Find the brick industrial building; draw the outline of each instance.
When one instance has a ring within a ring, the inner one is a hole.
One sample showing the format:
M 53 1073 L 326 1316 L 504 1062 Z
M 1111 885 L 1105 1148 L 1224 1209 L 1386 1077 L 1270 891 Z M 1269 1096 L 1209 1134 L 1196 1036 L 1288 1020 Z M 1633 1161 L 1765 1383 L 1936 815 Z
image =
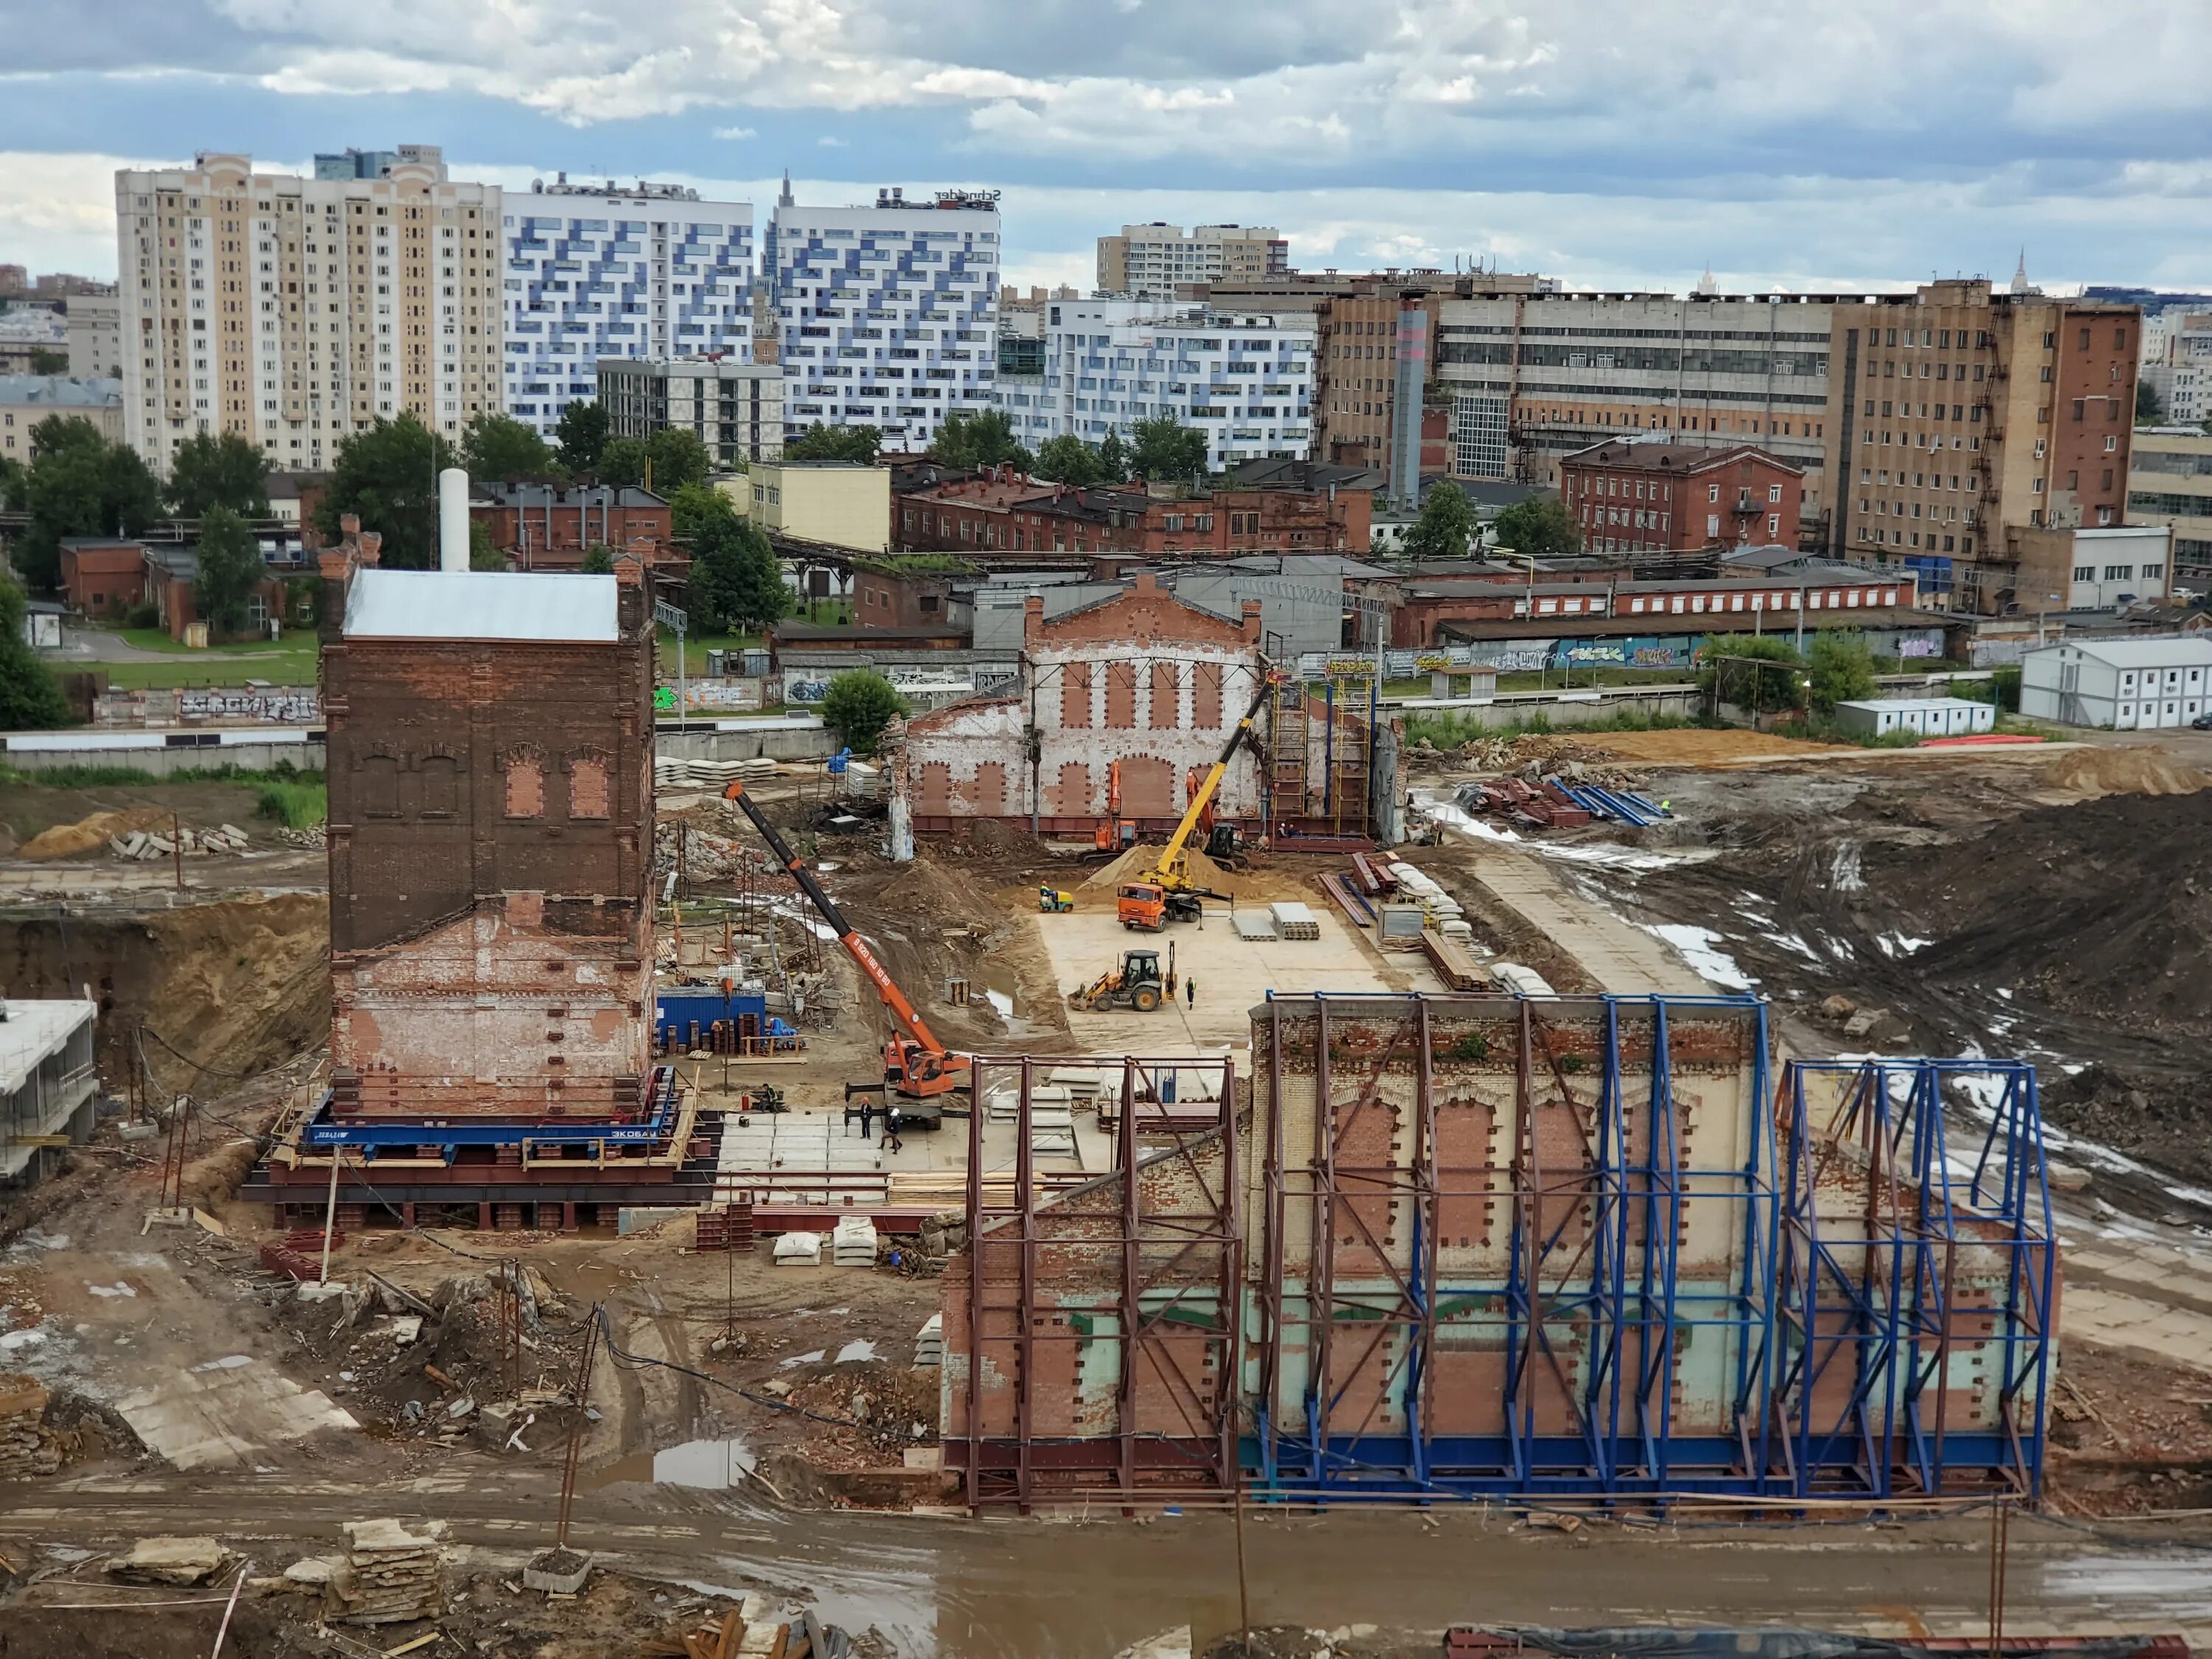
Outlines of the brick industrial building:
M 333 1002 L 331 1081 L 339 1116 L 626 1116 L 641 1112 L 649 1074 L 652 629 L 643 586 L 612 577 L 379 569 L 364 538 L 323 555 Z
M 596 1205 L 696 1200 L 691 1109 L 652 1060 L 653 622 L 635 565 L 629 576 L 469 572 L 463 479 L 453 473 L 439 570 L 380 569 L 378 538 L 345 520 L 345 540 L 319 556 L 325 591 L 322 673 L 328 744 L 331 1006 L 331 1088 L 325 1103 L 249 1177 L 245 1194 L 292 1219 L 320 1218 L 330 1159 L 339 1156 L 341 1224 L 433 1206 L 445 1218 L 484 1226 L 578 1225 Z
M 1042 833 L 1089 833 L 1106 813 L 1109 767 L 1119 766 L 1122 817 L 1148 830 L 1170 828 L 1186 805 L 1188 774 L 1209 767 L 1257 690 L 1261 674 L 1260 605 L 1248 601 L 1241 624 L 1178 600 L 1146 573 L 1122 593 L 1047 620 L 1041 599 L 1028 600 L 1018 691 L 956 704 L 910 722 L 897 761 L 917 832 L 949 830 L 961 818 L 989 817 L 1036 823 Z M 1228 819 L 1257 823 L 1262 808 L 1259 768 L 1248 747 L 1232 761 L 1219 793 L 1220 814 Z
M 470 516 L 485 527 L 494 547 L 510 556 L 518 570 L 575 571 L 592 547 L 637 554 L 650 564 L 672 551 L 672 510 L 665 498 L 639 488 L 519 483 L 472 484 Z
M 1708 448 L 1678 444 L 1607 442 L 1564 457 L 1560 464 L 1561 499 L 1582 534 L 1584 547 L 1597 553 L 1680 554 L 1728 544 L 1797 546 L 1804 487 L 1803 470 L 1753 446 Z

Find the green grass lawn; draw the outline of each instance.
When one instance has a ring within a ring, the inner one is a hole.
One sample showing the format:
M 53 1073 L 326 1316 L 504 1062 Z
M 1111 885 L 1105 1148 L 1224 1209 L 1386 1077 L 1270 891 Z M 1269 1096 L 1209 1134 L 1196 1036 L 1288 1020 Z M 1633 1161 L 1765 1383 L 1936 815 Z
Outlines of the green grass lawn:
M 313 686 L 317 682 L 319 646 L 313 634 L 304 634 L 276 643 L 264 641 L 257 647 L 222 647 L 186 653 L 180 647 L 173 659 L 158 662 L 97 663 L 86 665 L 106 673 L 112 688 L 127 690 L 201 686 L 238 686 L 253 679 L 286 686 Z

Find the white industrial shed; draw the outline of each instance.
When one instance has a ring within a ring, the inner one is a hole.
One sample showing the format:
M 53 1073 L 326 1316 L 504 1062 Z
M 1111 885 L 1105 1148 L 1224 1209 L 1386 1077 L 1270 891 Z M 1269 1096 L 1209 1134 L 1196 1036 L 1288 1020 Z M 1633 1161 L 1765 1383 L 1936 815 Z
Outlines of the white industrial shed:
M 1887 699 L 1842 702 L 1835 706 L 1836 722 L 1844 730 L 1881 736 L 1900 731 L 1917 732 L 1928 737 L 1963 736 L 1992 731 L 1996 709 L 1992 704 L 1952 697 L 1939 698 Z
M 2212 635 L 2185 635 L 2126 639 L 2069 641 L 2027 653 L 2023 659 L 2020 708 L 2024 715 L 2063 724 L 2124 730 L 2184 726 L 2212 708 Z

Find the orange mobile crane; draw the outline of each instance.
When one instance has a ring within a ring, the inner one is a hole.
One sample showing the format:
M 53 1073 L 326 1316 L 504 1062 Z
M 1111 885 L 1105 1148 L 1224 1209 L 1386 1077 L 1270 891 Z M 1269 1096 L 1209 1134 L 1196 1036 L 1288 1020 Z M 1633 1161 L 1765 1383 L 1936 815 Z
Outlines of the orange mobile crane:
M 725 799 L 738 805 L 868 979 L 900 1028 L 885 1042 L 883 1079 L 878 1083 L 847 1083 L 844 1091 L 848 1101 L 857 1095 L 882 1094 L 885 1108 L 902 1121 L 934 1128 L 942 1119 L 941 1097 L 970 1086 L 970 1057 L 947 1051 L 808 868 L 774 825 L 745 793 L 742 783 L 732 781 L 726 789 Z

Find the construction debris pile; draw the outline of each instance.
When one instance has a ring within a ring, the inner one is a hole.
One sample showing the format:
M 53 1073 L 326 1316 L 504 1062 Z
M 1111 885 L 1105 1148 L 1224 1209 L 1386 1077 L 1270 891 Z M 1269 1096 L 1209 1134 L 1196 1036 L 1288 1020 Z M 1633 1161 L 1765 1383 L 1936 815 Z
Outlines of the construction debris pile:
M 96 812 L 74 823 L 52 825 L 20 847 L 15 856 L 30 860 L 48 860 L 72 857 L 106 848 L 117 857 L 133 859 L 173 856 L 180 838 L 187 856 L 244 851 L 249 844 L 246 833 L 228 823 L 213 830 L 181 824 L 170 809 L 149 805 Z
M 939 1426 L 939 1380 L 935 1368 L 907 1368 L 887 1361 L 873 1360 L 823 1367 L 793 1384 L 788 1398 L 793 1404 L 830 1421 L 820 1425 L 805 1443 L 807 1461 L 824 1469 L 867 1469 L 902 1459 L 907 1448 L 937 1443 Z
M 1413 744 L 1408 754 L 1414 762 L 1435 765 L 1450 764 L 1487 774 L 1517 774 L 1533 781 L 1547 774 L 1566 772 L 1576 768 L 1587 769 L 1596 781 L 1620 781 L 1607 767 L 1604 752 L 1569 738 L 1543 733 L 1528 733 L 1511 736 L 1475 737 L 1454 747 L 1438 748 L 1424 738 Z
M 334 1297 L 312 1284 L 301 1285 L 293 1305 L 295 1324 L 310 1346 L 337 1369 L 331 1395 L 380 1410 L 390 1432 L 453 1444 L 471 1437 L 489 1450 L 536 1450 L 567 1425 L 572 1403 L 568 1388 L 581 1335 L 561 1327 L 565 1306 L 544 1277 L 526 1266 L 513 1276 L 502 1267 L 453 1276 L 420 1297 L 370 1274 L 363 1289 L 349 1286 Z
M 374 1625 L 437 1618 L 443 1608 L 441 1522 L 426 1522 L 415 1533 L 391 1518 L 344 1523 L 348 1543 L 346 1557 L 331 1571 L 325 1589 L 325 1616 L 334 1622 Z
M 53 1474 L 59 1470 L 63 1459 L 60 1440 L 44 1421 L 50 1394 L 35 1378 L 22 1375 L 0 1376 L 0 1483 Z
M 115 857 L 133 860 L 149 860 L 173 857 L 180 851 L 186 858 L 247 851 L 250 842 L 243 830 L 225 823 L 214 830 L 200 830 L 187 825 L 170 833 L 136 830 L 108 838 L 108 848 Z
M 690 879 L 714 882 L 732 882 L 759 876 L 769 867 L 763 853 L 732 837 L 709 831 L 679 819 L 667 819 L 657 824 L 654 839 L 654 866 L 657 878 L 679 869 Z
M 1599 782 L 1581 763 L 1571 763 L 1562 773 L 1545 775 L 1533 782 L 1518 775 L 1461 787 L 1455 798 L 1463 811 L 1504 816 L 1530 824 L 1555 829 L 1582 827 L 1595 819 L 1607 819 L 1631 828 L 1645 828 L 1672 816 L 1667 806 L 1620 783 Z

